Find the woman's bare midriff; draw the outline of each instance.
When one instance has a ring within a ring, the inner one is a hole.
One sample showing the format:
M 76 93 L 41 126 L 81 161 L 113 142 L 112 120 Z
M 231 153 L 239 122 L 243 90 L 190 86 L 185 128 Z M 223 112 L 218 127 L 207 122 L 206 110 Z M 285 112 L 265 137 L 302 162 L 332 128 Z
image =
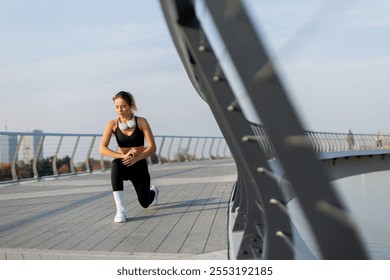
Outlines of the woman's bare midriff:
M 124 155 L 128 153 L 130 151 L 132 151 L 135 155 L 136 156 L 143 152 L 145 149 L 145 147 L 144 146 L 141 146 L 137 147 L 133 147 L 129 148 L 125 147 L 119 147 L 119 149 Z

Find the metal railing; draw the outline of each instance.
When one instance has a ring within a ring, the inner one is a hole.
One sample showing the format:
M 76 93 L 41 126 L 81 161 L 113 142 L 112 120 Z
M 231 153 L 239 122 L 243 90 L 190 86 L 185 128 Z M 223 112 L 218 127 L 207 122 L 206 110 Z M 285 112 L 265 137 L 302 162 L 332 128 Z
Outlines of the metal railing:
M 305 138 L 301 139 L 296 138 L 295 142 L 299 142 L 303 145 L 309 145 L 313 151 L 319 154 L 358 151 L 362 152 L 363 151 L 390 149 L 390 135 L 381 135 L 380 143 L 378 140 L 376 134 L 358 134 L 340 133 L 324 132 L 304 131 Z M 257 141 L 265 156 L 268 160 L 278 158 L 275 149 L 269 136 L 264 126 L 252 123 L 251 126 L 255 136 L 246 136 L 242 139 L 245 141 Z
M 381 142 L 377 142 L 376 134 L 352 134 L 352 143 L 349 138 L 349 134 L 345 133 L 333 133 L 317 132 L 307 131 L 306 133 L 310 142 L 312 143 L 314 151 L 318 153 L 338 152 L 351 151 L 351 150 L 358 151 L 362 151 L 382 149 L 390 149 L 390 135 L 381 135 Z
M 101 134 L 74 134 L 31 132 L 0 132 L 0 182 L 18 181 L 28 179 L 36 179 L 48 176 L 59 176 L 98 171 L 105 170 L 111 166 L 111 159 L 110 159 L 98 153 Z M 185 161 L 227 158 L 231 157 L 229 149 L 223 137 L 182 136 L 160 135 L 156 135 L 155 139 L 158 151 L 147 159 L 150 164 L 160 164 Z M 118 148 L 114 138 L 109 147 L 115 150 Z

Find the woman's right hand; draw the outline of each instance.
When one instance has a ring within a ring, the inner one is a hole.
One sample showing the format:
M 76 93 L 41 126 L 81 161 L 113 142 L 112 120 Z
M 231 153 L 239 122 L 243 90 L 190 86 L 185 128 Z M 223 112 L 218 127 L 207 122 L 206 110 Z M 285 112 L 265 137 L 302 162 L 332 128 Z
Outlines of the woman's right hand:
M 136 161 L 136 149 L 132 149 L 134 148 L 131 149 L 123 156 L 122 161 L 124 165 L 129 166 L 135 163 Z
M 131 148 L 125 155 L 125 157 L 129 157 L 133 158 L 137 156 L 137 149 L 133 148 Z

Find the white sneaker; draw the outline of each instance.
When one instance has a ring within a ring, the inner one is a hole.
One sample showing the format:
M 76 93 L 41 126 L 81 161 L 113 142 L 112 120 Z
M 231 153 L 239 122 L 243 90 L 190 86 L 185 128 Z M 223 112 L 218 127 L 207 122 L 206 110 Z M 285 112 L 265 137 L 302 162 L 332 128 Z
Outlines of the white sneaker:
M 118 211 L 115 217 L 114 220 L 115 223 L 122 223 L 126 222 L 126 216 L 124 211 L 120 211 L 119 213 Z
M 149 189 L 155 192 L 155 196 L 154 199 L 150 205 L 152 205 L 153 206 L 158 204 L 158 196 L 159 192 L 158 188 L 154 185 L 151 185 L 153 186 Z
M 114 191 L 113 194 L 116 206 L 117 212 L 115 217 L 114 220 L 115 223 L 122 223 L 126 222 L 126 211 L 124 207 L 124 195 L 123 191 Z

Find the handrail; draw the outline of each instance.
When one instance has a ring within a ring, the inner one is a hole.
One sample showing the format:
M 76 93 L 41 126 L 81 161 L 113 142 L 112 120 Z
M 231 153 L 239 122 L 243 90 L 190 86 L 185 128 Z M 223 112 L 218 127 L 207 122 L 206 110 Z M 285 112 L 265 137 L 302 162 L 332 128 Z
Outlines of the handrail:
M 98 171 L 103 171 L 111 166 L 111 160 L 108 158 L 99 154 L 98 150 L 101 134 L 52 133 L 34 132 L 8 132 L 0 131 L 0 182 L 17 182 L 21 180 L 32 179 L 37 179 L 48 176 L 59 176 Z M 213 136 L 188 136 L 156 135 L 155 138 L 158 152 L 147 159 L 149 164 L 161 164 L 184 161 L 188 161 L 205 159 L 230 158 L 229 150 L 223 137 Z M 209 152 L 208 158 L 197 149 L 203 141 L 203 149 L 208 148 Z M 115 141 L 111 141 L 110 148 L 115 150 L 118 148 Z M 215 140 L 219 140 L 217 145 L 213 144 Z
M 353 151 L 355 155 L 360 153 L 359 152 L 374 150 L 386 150 L 390 149 L 390 135 L 381 135 L 381 143 L 377 142 L 376 134 L 352 134 L 353 140 L 353 145 L 350 146 L 348 133 L 321 132 L 305 131 L 306 139 L 299 139 L 302 145 L 310 145 L 314 152 L 321 154 L 322 158 L 327 153 L 349 152 Z M 260 148 L 266 155 L 267 159 L 273 159 L 277 158 L 275 150 L 264 126 L 258 124 L 250 123 L 256 136 L 256 140 L 259 142 Z

